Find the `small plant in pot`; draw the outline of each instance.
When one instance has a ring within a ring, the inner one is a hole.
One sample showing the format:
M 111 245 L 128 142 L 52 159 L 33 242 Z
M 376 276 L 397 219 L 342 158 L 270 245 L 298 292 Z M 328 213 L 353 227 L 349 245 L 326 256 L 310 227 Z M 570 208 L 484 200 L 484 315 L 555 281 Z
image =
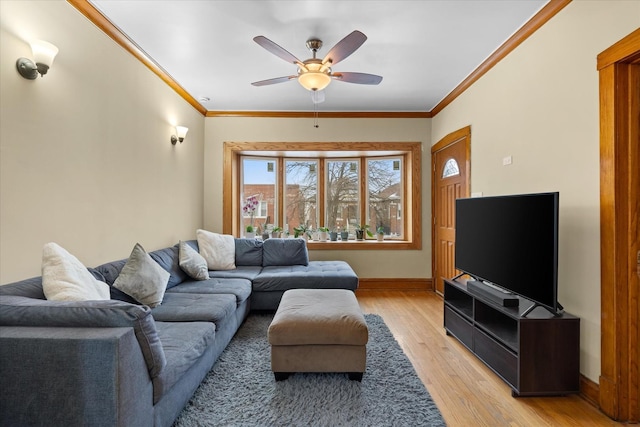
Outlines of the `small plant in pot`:
M 274 238 L 280 238 L 282 234 L 283 229 L 282 228 L 278 226 L 274 226 L 271 232 L 271 236 Z
M 338 233 L 336 230 L 331 230 L 329 233 L 329 237 L 330 241 L 337 241 Z
M 250 238 L 255 238 L 256 231 L 253 226 L 253 223 L 255 212 L 259 204 L 258 198 L 254 195 L 247 198 L 245 203 L 242 209 L 244 214 L 250 216 L 250 220 L 249 225 L 246 226 L 245 230 L 246 232 L 245 237 Z
M 376 230 L 376 234 L 378 242 L 379 241 L 383 241 L 384 239 L 384 237 L 385 231 L 383 226 L 378 226 Z
M 348 241 L 349 235 L 349 234 L 348 230 L 341 230 L 340 233 L 341 241 Z
M 319 234 L 319 241 L 326 241 L 328 237 L 329 229 L 330 228 L 324 227 L 320 227 L 318 228 Z
M 295 238 L 300 237 L 304 237 L 307 241 L 311 236 L 311 230 L 306 225 L 302 224 L 297 227 L 294 228 L 294 236 Z
M 355 230 L 356 232 L 356 240 L 364 240 L 364 234 L 366 233 L 368 237 L 373 237 L 373 233 L 370 231 L 369 226 L 368 224 L 360 224 L 362 225 L 357 225 Z

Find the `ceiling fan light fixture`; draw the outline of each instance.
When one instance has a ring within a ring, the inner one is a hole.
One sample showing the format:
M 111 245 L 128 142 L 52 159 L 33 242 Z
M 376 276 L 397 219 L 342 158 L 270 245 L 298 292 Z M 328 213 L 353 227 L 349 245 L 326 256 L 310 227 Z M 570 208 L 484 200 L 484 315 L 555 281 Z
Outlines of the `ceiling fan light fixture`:
M 329 85 L 331 81 L 331 77 L 327 74 L 322 72 L 314 71 L 308 71 L 301 73 L 298 77 L 298 83 L 306 89 L 310 91 L 319 91 L 325 89 Z
M 316 57 L 318 51 L 322 46 L 322 41 L 318 39 L 309 39 L 306 44 L 307 48 L 312 51 L 313 57 L 304 61 L 300 60 L 277 44 L 263 36 L 256 36 L 253 40 L 268 51 L 289 63 L 299 66 L 297 75 L 286 76 L 250 83 L 255 86 L 262 86 L 286 82 L 296 78 L 302 87 L 312 92 L 319 92 L 326 88 L 334 78 L 339 79 L 344 82 L 371 85 L 378 85 L 383 77 L 370 74 L 349 72 L 333 73 L 332 67 L 350 55 L 363 44 L 367 38 L 362 32 L 355 30 L 337 43 L 322 60 Z

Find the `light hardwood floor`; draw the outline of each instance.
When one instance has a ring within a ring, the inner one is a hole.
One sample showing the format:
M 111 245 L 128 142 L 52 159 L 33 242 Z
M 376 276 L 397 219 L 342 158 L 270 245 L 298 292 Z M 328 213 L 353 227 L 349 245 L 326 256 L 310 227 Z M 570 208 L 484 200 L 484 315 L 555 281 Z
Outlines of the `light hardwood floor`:
M 620 426 L 625 425 L 613 421 L 577 395 L 559 397 L 513 398 L 509 387 L 496 375 L 456 340 L 446 335 L 443 326 L 443 303 L 441 297 L 432 292 L 388 291 L 367 291 L 357 291 L 357 297 L 364 313 L 372 313 L 381 315 L 413 365 L 441 412 L 448 426 L 513 426 L 533 427 L 544 426 Z

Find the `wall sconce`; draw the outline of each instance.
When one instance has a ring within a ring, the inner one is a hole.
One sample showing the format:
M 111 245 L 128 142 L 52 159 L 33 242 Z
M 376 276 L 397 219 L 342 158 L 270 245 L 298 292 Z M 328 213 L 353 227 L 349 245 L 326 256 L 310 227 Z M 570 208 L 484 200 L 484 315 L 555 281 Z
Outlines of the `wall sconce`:
M 181 143 L 182 143 L 188 131 L 188 128 L 183 126 L 177 126 L 175 127 L 176 131 L 177 136 L 176 134 L 171 136 L 171 141 L 172 145 L 177 145 L 175 144 L 179 141 Z
M 50 43 L 41 40 L 37 40 L 30 43 L 32 49 L 34 60 L 22 57 L 17 60 L 16 65 L 19 74 L 25 78 L 32 80 L 37 78 L 38 74 L 42 76 L 46 74 L 59 50 L 57 47 Z

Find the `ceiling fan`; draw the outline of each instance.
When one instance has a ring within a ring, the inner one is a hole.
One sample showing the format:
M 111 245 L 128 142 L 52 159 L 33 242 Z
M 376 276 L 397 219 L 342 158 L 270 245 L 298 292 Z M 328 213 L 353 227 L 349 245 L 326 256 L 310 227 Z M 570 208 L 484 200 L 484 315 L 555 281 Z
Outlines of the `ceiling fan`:
M 331 67 L 348 57 L 366 41 L 367 37 L 362 32 L 355 30 L 338 42 L 327 54 L 322 60 L 316 57 L 317 51 L 324 45 L 320 39 L 311 39 L 306 42 L 306 46 L 312 52 L 313 57 L 302 62 L 289 52 L 264 36 L 257 36 L 253 40 L 268 51 L 286 61 L 297 65 L 298 69 L 297 75 L 285 76 L 250 83 L 255 86 L 262 86 L 285 82 L 295 79 L 306 89 L 313 92 L 312 97 L 314 103 L 323 102 L 324 94 L 320 92 L 328 86 L 332 80 L 336 80 L 351 83 L 370 85 L 377 85 L 382 81 L 382 77 L 377 75 L 355 72 L 333 72 Z

